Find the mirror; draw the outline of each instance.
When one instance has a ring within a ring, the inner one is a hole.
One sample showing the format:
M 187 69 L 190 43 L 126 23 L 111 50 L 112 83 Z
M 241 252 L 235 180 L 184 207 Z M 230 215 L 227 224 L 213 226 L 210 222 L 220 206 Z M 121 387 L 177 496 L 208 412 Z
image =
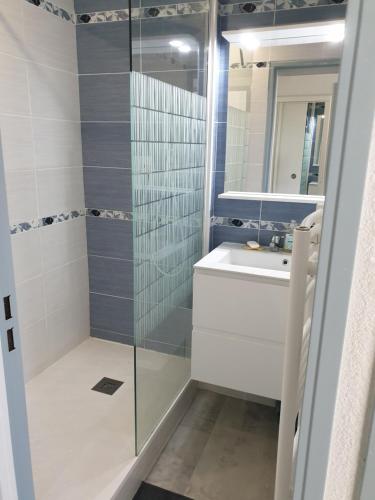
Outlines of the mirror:
M 228 76 L 225 172 L 224 192 L 251 192 L 276 193 L 319 196 L 325 194 L 327 155 L 332 125 L 332 110 L 338 78 L 344 32 L 344 22 L 316 23 L 232 32 L 224 32 L 223 36 L 230 42 Z

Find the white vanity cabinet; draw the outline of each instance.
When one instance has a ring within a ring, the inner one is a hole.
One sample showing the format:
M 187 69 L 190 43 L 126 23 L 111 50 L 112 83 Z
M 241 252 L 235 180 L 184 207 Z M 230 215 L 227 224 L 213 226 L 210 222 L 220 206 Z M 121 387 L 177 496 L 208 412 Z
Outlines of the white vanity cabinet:
M 241 244 L 223 243 L 195 265 L 194 270 L 193 299 L 192 378 L 196 380 L 273 399 L 281 399 L 284 342 L 286 326 L 291 255 L 282 252 L 274 253 L 267 251 L 249 251 Z

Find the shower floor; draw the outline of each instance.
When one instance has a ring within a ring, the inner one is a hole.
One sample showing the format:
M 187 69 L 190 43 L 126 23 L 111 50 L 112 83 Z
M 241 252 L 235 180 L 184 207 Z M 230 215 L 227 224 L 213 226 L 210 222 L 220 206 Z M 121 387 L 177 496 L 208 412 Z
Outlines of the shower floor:
M 100 500 L 110 498 L 111 485 L 118 483 L 126 470 L 134 461 L 134 390 L 133 347 L 97 339 L 89 338 L 29 382 L 26 386 L 26 390 L 30 439 L 36 500 Z M 104 376 L 125 382 L 112 396 L 91 390 Z

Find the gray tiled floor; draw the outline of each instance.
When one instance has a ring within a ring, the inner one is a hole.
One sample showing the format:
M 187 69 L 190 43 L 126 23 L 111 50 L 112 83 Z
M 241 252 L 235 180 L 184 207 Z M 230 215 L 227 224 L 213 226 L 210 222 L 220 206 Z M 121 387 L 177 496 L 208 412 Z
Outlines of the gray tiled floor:
M 278 421 L 275 409 L 255 403 L 245 401 L 200 389 L 191 407 L 169 442 L 148 478 L 147 482 L 177 493 L 199 500 L 227 500 L 235 498 L 239 500 L 272 500 L 276 461 Z

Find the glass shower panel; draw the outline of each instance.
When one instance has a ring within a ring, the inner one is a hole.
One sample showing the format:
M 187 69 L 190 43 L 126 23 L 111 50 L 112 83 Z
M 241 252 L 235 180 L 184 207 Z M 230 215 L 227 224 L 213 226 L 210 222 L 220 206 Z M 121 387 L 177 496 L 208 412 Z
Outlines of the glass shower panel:
M 193 265 L 201 257 L 204 187 L 206 98 L 200 96 L 134 71 L 131 75 L 132 167 L 133 204 L 134 292 L 135 345 L 136 425 L 137 453 L 141 449 L 176 397 L 190 378 L 192 281 Z

